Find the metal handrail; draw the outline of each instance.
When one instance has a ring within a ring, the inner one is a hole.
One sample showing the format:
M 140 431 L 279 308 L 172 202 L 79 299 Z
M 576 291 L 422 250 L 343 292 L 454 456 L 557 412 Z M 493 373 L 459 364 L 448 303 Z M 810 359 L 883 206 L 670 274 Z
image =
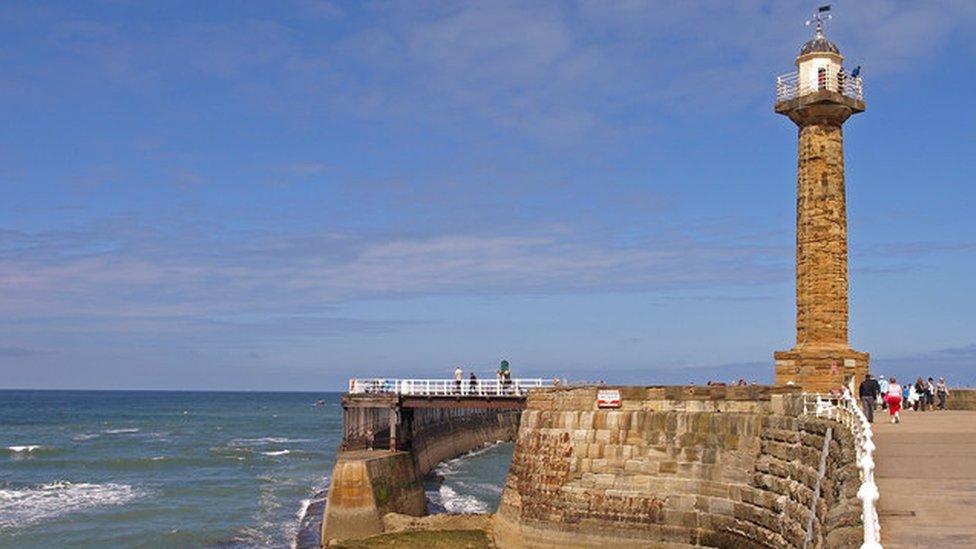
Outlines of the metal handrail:
M 391 394 L 411 396 L 444 397 L 471 396 L 488 397 L 524 397 L 530 388 L 552 387 L 552 382 L 539 378 L 499 380 L 481 379 L 463 379 L 459 382 L 454 379 L 396 379 L 382 378 L 360 379 L 349 379 L 348 393 L 353 394 Z
M 804 414 L 814 415 L 836 421 L 846 426 L 851 432 L 855 441 L 857 459 L 856 463 L 860 470 L 861 485 L 856 495 L 862 503 L 863 541 L 861 549 L 883 549 L 880 540 L 880 526 L 877 509 L 877 504 L 880 494 L 874 478 L 875 463 L 873 456 L 875 447 L 871 425 L 858 404 L 848 391 L 838 396 L 828 396 L 817 394 L 804 394 Z
M 815 82 L 807 83 L 801 86 L 799 72 L 795 71 L 778 76 L 776 80 L 776 102 L 791 100 L 818 91 L 832 91 L 851 98 L 863 101 L 863 82 L 860 76 L 853 76 L 842 70 L 838 72 L 826 72 L 819 76 Z

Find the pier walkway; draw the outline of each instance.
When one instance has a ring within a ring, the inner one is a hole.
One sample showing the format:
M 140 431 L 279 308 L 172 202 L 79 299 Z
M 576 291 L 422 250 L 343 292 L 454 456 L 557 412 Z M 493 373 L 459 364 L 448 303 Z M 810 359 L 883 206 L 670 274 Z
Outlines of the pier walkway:
M 875 477 L 880 491 L 879 512 L 881 527 L 881 540 L 885 548 L 912 547 L 976 547 L 976 411 L 960 411 L 902 412 L 902 423 L 895 425 L 888 423 L 887 413 L 879 411 L 873 426 L 876 464 Z

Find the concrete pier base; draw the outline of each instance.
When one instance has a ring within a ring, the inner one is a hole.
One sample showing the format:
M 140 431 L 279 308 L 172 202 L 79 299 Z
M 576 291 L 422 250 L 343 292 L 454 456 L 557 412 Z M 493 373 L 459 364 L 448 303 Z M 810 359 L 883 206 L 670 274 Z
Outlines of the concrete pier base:
M 383 532 L 383 515 L 392 512 L 421 517 L 427 511 L 423 486 L 409 452 L 365 451 L 339 452 L 328 494 L 328 500 L 322 526 L 322 539 L 324 544 L 330 539 L 360 539 Z
M 422 479 L 437 463 L 483 447 L 488 443 L 513 440 L 518 429 L 519 411 L 503 409 L 450 408 L 454 400 L 445 400 L 442 407 L 432 407 L 433 402 L 422 401 L 419 407 L 406 407 L 396 399 L 383 395 L 367 395 L 360 398 L 349 397 L 345 398 L 344 439 L 333 472 L 324 513 L 321 539 L 324 546 L 334 539 L 361 539 L 385 532 L 383 518 L 388 512 L 420 517 L 426 513 L 426 501 Z M 366 449 L 372 443 L 381 449 Z

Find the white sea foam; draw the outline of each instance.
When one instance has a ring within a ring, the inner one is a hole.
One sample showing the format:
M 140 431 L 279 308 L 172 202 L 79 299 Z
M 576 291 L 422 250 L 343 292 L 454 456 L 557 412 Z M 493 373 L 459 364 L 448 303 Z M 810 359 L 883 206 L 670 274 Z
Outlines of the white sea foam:
M 96 438 L 100 436 L 100 434 L 94 433 L 83 433 L 85 434 L 80 434 L 73 437 L 73 441 L 80 441 L 78 442 L 89 440 Z
M 438 491 L 441 504 L 448 513 L 488 513 L 488 505 L 474 496 L 458 493 L 448 485 L 442 484 Z
M 278 456 L 287 455 L 291 453 L 289 449 L 285 449 L 283 450 L 273 451 L 261 452 L 262 455 L 269 456 Z
M 314 487 L 311 491 L 312 496 L 301 500 L 298 512 L 296 514 L 297 521 L 286 528 L 286 532 L 289 532 L 292 540 L 291 545 L 291 549 L 297 549 L 305 531 L 313 527 L 317 531 L 320 527 L 320 523 L 316 523 L 316 517 L 308 515 L 313 505 L 324 503 L 330 480 L 330 477 L 324 477 L 321 482 Z M 321 512 L 319 512 L 319 521 L 321 516 Z
M 300 508 L 296 514 L 297 522 L 286 527 L 286 533 L 290 535 L 292 541 L 290 545 L 291 549 L 298 549 L 299 537 L 303 529 L 307 526 L 306 523 L 312 519 L 308 514 L 311 507 L 316 504 L 324 502 L 326 498 L 310 498 L 302 499 L 300 503 Z
M 31 453 L 44 447 L 40 445 L 23 445 L 21 446 L 9 446 L 8 450 L 15 453 Z
M 236 446 L 256 446 L 272 444 L 282 444 L 291 443 L 310 442 L 312 439 L 302 438 L 295 439 L 283 437 L 261 437 L 257 438 L 239 438 L 231 440 L 229 444 Z
M 484 494 L 501 495 L 503 491 L 503 486 L 481 482 L 468 482 L 460 481 L 455 483 L 458 487 L 467 491 L 472 491 Z
M 13 489 L 0 489 L 0 530 L 26 526 L 56 517 L 98 507 L 122 504 L 142 496 L 141 492 L 128 485 L 109 483 L 104 484 L 76 483 L 60 481 L 29 488 Z
M 141 430 L 138 428 L 121 428 L 117 429 L 109 429 L 102 432 L 109 434 L 123 434 L 136 433 Z
M 458 457 L 438 463 L 435 467 L 434 473 L 441 476 L 449 476 L 457 474 L 459 466 L 466 460 L 483 454 L 491 450 L 504 441 L 498 441 L 494 443 L 486 443 L 484 447 L 470 451 Z

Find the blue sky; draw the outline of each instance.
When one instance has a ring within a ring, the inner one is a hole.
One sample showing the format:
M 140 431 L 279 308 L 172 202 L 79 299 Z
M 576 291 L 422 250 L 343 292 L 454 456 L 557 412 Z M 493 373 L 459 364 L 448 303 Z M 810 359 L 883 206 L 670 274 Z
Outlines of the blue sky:
M 792 70 L 812 2 L 403 2 L 4 2 L 0 7 L 0 191 L 0 388 L 335 389 L 353 375 L 445 377 L 456 363 L 488 375 L 501 358 L 510 359 L 517 375 L 648 383 L 772 377 L 772 352 L 794 344 L 793 266 L 796 130 L 787 119 L 772 114 L 775 76 Z M 904 2 L 872 0 L 836 3 L 827 34 L 863 73 L 868 110 L 845 125 L 851 258 L 851 345 L 872 354 L 876 373 L 940 375 L 958 383 L 976 383 L 976 234 L 974 230 L 976 3 L 965 1 Z

